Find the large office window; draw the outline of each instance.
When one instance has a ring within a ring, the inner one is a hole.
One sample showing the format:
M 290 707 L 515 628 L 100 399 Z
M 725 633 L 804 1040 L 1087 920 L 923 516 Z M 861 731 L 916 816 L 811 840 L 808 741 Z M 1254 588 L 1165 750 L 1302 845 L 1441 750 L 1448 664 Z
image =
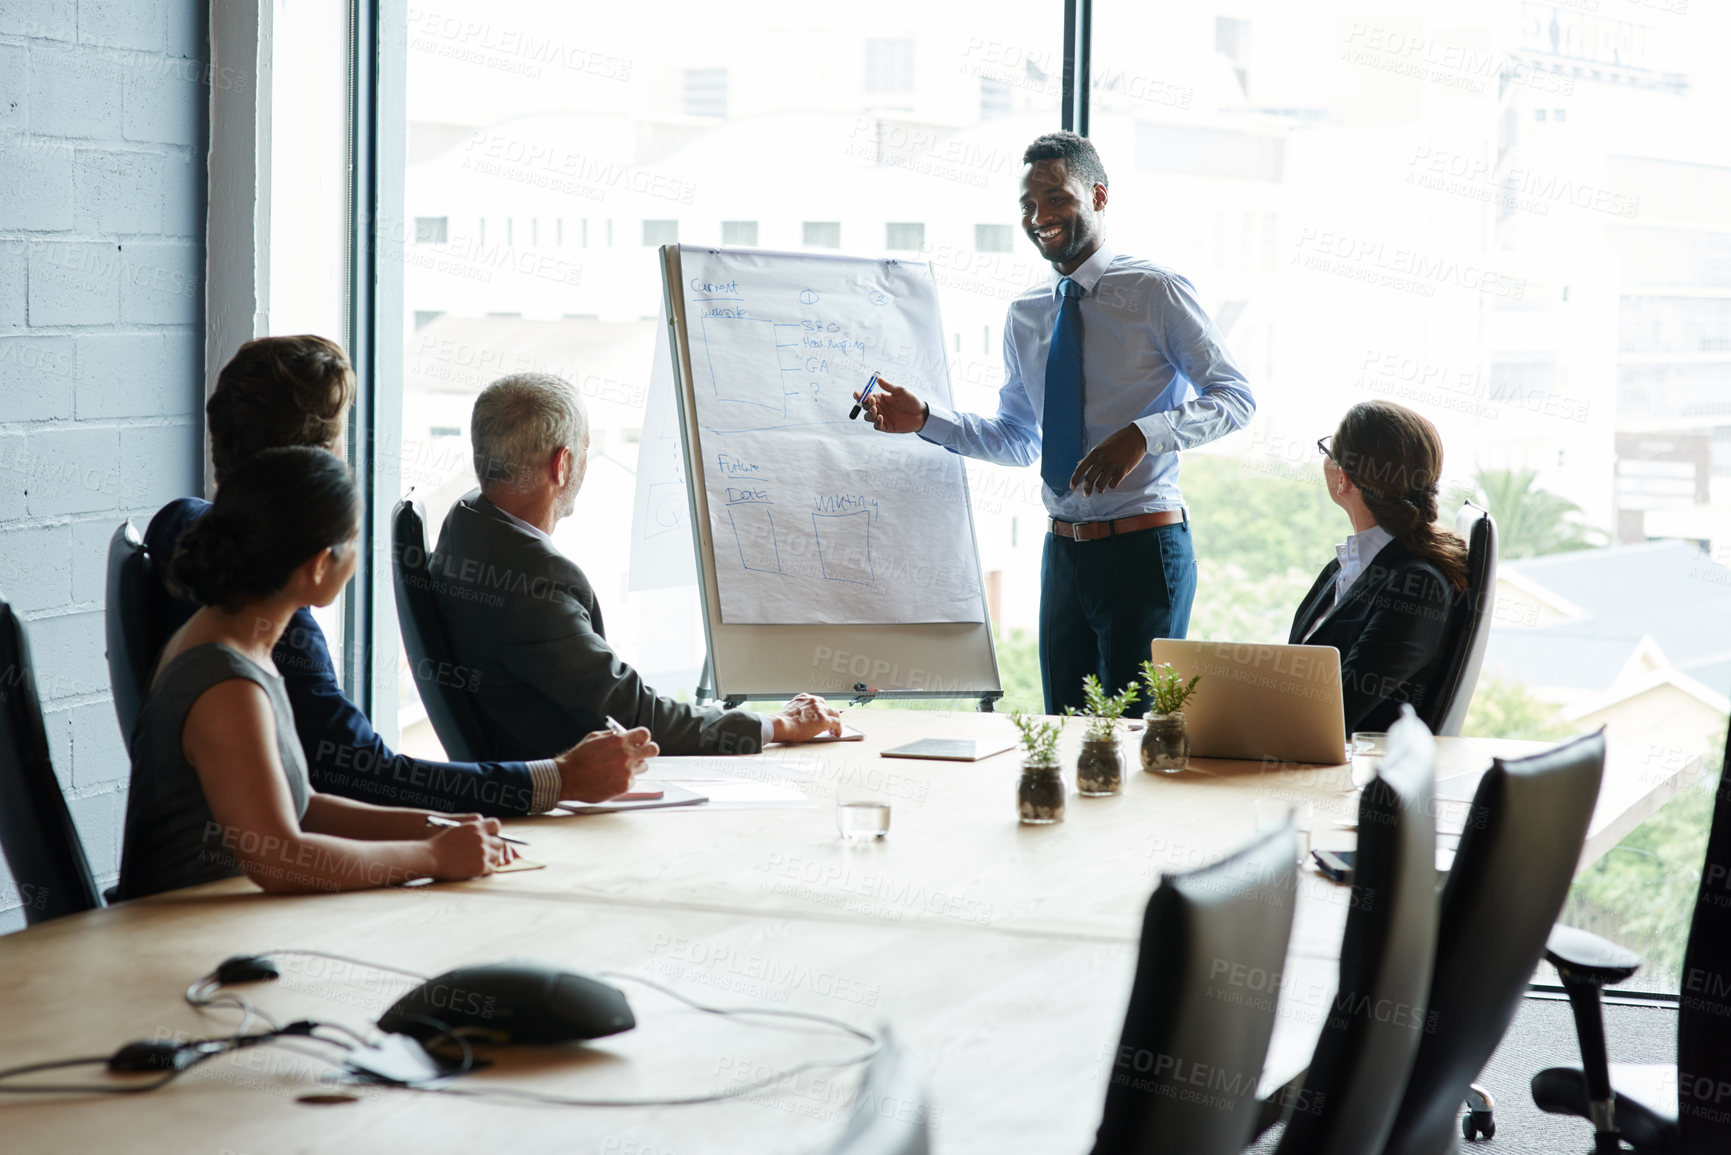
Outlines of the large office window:
M 1445 439 L 1444 520 L 1470 498 L 1499 516 L 1504 537 L 1491 647 L 1467 733 L 1548 739 L 1607 724 L 1615 750 L 1647 759 L 1663 787 L 1628 814 L 1635 831 L 1578 884 L 1566 915 L 1627 939 L 1654 958 L 1647 982 L 1675 990 L 1680 918 L 1706 815 L 1701 778 L 1671 768 L 1715 765 L 1731 687 L 1731 604 L 1731 255 L 1731 166 L 1718 113 L 1727 105 L 1727 16 L 1713 5 L 1416 4 L 1373 16 L 1347 3 L 1192 10 L 1103 0 L 1093 6 L 1088 128 L 1110 172 L 1109 243 L 1187 276 L 1254 386 L 1259 408 L 1251 428 L 1185 456 L 1182 478 L 1201 563 L 1192 637 L 1283 640 L 1298 600 L 1349 524 L 1323 494 L 1314 443 L 1356 401 L 1392 399 L 1429 415 Z M 992 10 L 995 35 L 981 35 L 977 11 L 903 1 L 833 16 L 754 0 L 719 27 L 701 4 L 580 14 L 553 2 L 470 3 L 409 16 L 405 220 L 446 220 L 444 239 L 413 246 L 405 273 L 404 483 L 429 499 L 434 525 L 471 480 L 464 432 L 473 396 L 493 377 L 524 368 L 568 377 L 588 402 L 596 433 L 586 488 L 558 540 L 595 580 L 615 646 L 656 684 L 679 693 L 694 685 L 702 640 L 690 591 L 627 589 L 630 491 L 661 296 L 653 238 L 861 252 L 918 251 L 937 276 L 956 403 L 989 411 L 1002 378 L 1001 331 L 1007 301 L 1048 273 L 1015 224 L 1020 149 L 1060 121 L 1063 4 L 1028 0 Z M 970 463 L 979 544 L 996 624 L 1031 639 L 1036 622 L 1042 502 L 1028 474 Z M 407 680 L 400 705 L 410 748 L 433 745 Z
M 609 641 L 660 690 L 690 695 L 703 657 L 701 623 L 693 590 L 629 590 L 626 579 L 635 465 L 662 295 L 654 245 L 670 241 L 894 253 L 931 260 L 940 284 L 952 379 L 962 405 L 989 406 L 1003 371 L 996 351 L 1007 301 L 1045 273 L 1032 249 L 1004 252 L 1007 233 L 975 230 L 984 221 L 1014 226 L 1020 151 L 1033 136 L 1058 127 L 1063 5 L 1055 0 L 1009 0 L 992 18 L 1014 34 L 982 38 L 976 11 L 904 0 L 857 9 L 806 8 L 792 21 L 780 0 L 747 0 L 719 22 L 713 6 L 684 0 L 654 8 L 601 9 L 527 0 L 471 0 L 408 13 L 405 221 L 446 221 L 444 234 L 417 226 L 404 256 L 403 484 L 427 502 L 433 535 L 452 501 L 474 485 L 466 437 L 473 398 L 490 380 L 520 369 L 556 373 L 574 384 L 589 409 L 593 432 L 590 464 L 575 515 L 561 524 L 556 540 L 587 572 L 605 609 Z M 1033 629 L 1038 568 L 1028 532 L 1011 545 L 1011 518 L 1037 519 L 1039 498 L 1018 471 L 978 488 L 977 517 L 986 569 L 1007 571 L 995 607 L 1012 628 Z M 398 691 L 405 749 L 437 750 L 410 678 Z
M 1376 12 L 1347 5 L 1243 5 L 1232 12 L 1096 2 L 1090 130 L 1111 176 L 1108 216 L 1112 245 L 1188 276 L 1254 385 L 1259 407 L 1252 428 L 1186 458 L 1182 476 L 1194 523 L 1201 574 L 1190 636 L 1285 640 L 1295 604 L 1349 525 L 1322 494 L 1316 443 L 1354 402 L 1388 399 L 1422 411 L 1445 439 L 1444 518 L 1470 496 L 1494 510 L 1505 535 L 1493 630 L 1467 733 L 1550 739 L 1605 725 L 1624 775 L 1665 784 L 1629 816 L 1637 830 L 1581 878 L 1564 917 L 1628 941 L 1651 959 L 1639 982 L 1674 991 L 1708 810 L 1699 778 L 1670 772 L 1699 758 L 1716 771 L 1731 678 L 1731 311 L 1731 156 L 1724 147 L 1726 16 L 1701 7 L 1524 3 L 1469 7 L 1433 0 Z

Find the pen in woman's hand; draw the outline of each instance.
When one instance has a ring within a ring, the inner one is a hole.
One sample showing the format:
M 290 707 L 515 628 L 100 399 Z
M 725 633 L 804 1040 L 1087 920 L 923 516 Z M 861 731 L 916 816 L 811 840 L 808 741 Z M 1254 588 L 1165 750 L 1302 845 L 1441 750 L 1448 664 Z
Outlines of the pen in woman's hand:
M 443 827 L 454 828 L 463 825 L 460 821 L 436 815 L 430 814 L 426 816 L 426 825 L 434 827 Z M 525 846 L 529 845 L 526 841 L 501 834 L 497 834 L 493 836 L 507 843 L 519 846 Z

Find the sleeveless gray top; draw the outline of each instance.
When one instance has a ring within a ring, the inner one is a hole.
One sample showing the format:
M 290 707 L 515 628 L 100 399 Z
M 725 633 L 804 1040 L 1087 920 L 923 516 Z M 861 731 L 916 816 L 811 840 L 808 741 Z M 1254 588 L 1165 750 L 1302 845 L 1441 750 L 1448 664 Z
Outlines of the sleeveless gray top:
M 241 874 L 235 851 L 249 835 L 238 831 L 225 832 L 213 819 L 196 770 L 184 758 L 181 735 L 189 712 L 202 693 L 223 681 L 241 677 L 262 687 L 270 700 L 275 724 L 275 741 L 298 819 L 305 815 L 310 791 L 308 773 L 282 678 L 221 643 L 205 643 L 177 655 L 158 674 L 140 710 L 131 739 L 132 769 L 117 897 L 134 898 Z

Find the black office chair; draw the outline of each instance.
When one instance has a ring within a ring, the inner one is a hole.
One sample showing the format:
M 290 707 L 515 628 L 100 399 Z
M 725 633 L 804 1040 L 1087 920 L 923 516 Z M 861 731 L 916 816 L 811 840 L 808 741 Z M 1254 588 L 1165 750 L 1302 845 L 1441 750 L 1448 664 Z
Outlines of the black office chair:
M 150 598 L 154 564 L 131 521 L 122 523 L 112 536 L 108 552 L 105 609 L 106 652 L 112 695 L 123 743 L 129 744 L 136 719 L 148 690 L 154 666 L 166 640 L 153 613 Z
M 1460 736 L 1481 670 L 1491 628 L 1497 570 L 1497 527 L 1490 513 L 1468 502 L 1457 520 L 1457 531 L 1468 542 L 1467 585 L 1453 611 L 1449 646 L 1439 679 L 1418 712 L 1421 720 L 1438 736 Z
M 1721 776 L 1684 962 L 1678 1021 L 1678 1064 L 1608 1064 L 1600 995 L 1602 987 L 1626 980 L 1640 965 L 1639 955 L 1587 932 L 1559 925 L 1554 929 L 1545 955 L 1556 967 L 1573 1006 L 1583 1067 L 1545 1069 L 1532 1077 L 1534 1103 L 1548 1113 L 1580 1116 L 1595 1123 L 1595 1152 L 1619 1152 L 1619 1138 L 1642 1155 L 1718 1155 L 1731 1151 L 1731 942 L 1731 775 Z
M 1348 919 L 1342 945 L 1338 987 L 1300 1095 L 1296 1097 L 1275 1155 L 1377 1155 L 1385 1143 L 1423 1035 L 1437 932 L 1434 740 L 1408 706 L 1388 735 L 1388 748 L 1377 777 L 1364 788 L 1359 805 L 1357 854 Z
M 928 1094 L 916 1065 L 887 1028 L 883 1031 L 881 1049 L 871 1062 L 842 1135 L 824 1150 L 823 1155 L 929 1155 L 931 1116 Z
M 434 596 L 423 518 L 411 494 L 396 504 L 392 517 L 393 584 L 401 633 L 410 661 L 412 676 L 435 731 L 450 758 L 459 761 L 483 761 L 488 746 L 484 725 L 474 703 L 465 691 L 441 682 L 438 673 L 441 662 L 452 663 L 451 647 Z
M 1426 1026 L 1384 1155 L 1434 1155 L 1455 1150 L 1457 1111 L 1512 1020 L 1544 950 L 1546 940 L 1571 883 L 1598 794 L 1603 771 L 1605 747 L 1603 730 L 1518 761 L 1496 759 L 1477 786 L 1454 862 L 1441 894 L 1436 956 L 1427 1004 Z
M 1147 904 L 1135 977 L 1094 1148 L 1095 1155 L 1166 1151 L 1197 1155 L 1239 1151 L 1249 1141 L 1260 1113 L 1256 1093 L 1275 1020 L 1277 976 L 1283 972 L 1296 894 L 1296 833 L 1288 826 L 1268 833 L 1221 862 L 1191 872 L 1164 876 Z
M 0 845 L 20 894 L 28 925 L 96 908 L 102 905 L 83 847 L 52 766 L 26 635 L 10 605 L 0 598 Z

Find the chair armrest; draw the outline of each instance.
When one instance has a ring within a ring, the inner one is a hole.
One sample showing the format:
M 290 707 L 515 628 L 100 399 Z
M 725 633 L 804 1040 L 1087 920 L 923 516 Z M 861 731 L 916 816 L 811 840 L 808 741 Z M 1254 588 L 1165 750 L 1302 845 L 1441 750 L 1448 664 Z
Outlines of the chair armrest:
M 1552 928 L 1546 944 L 1545 958 L 1561 972 L 1565 972 L 1565 981 L 1570 977 L 1604 986 L 1619 983 L 1632 976 L 1641 967 L 1642 959 L 1638 953 L 1584 930 L 1559 924 Z
M 1613 1145 L 1616 1141 L 1608 1056 L 1604 1027 L 1601 997 L 1602 987 L 1628 979 L 1639 967 L 1642 959 L 1636 953 L 1589 932 L 1559 924 L 1552 926 L 1544 957 L 1556 967 L 1571 1004 L 1580 1047 L 1588 1113 L 1601 1140 L 1608 1136 Z M 1596 1150 L 1606 1150 L 1602 1143 Z

